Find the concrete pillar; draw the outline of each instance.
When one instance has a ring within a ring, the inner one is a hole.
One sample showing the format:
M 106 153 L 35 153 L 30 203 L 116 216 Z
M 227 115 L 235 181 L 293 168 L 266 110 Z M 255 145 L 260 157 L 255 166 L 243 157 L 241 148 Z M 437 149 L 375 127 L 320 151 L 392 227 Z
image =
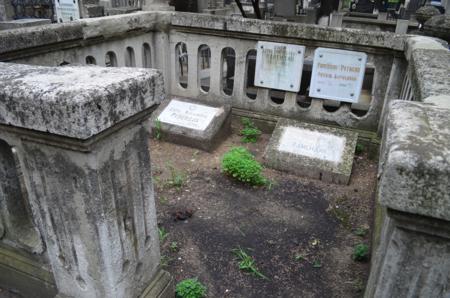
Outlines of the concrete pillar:
M 30 205 L 45 242 L 48 256 L 60 296 L 91 298 L 106 297 L 165 297 L 173 292 L 170 278 L 159 270 L 160 254 L 148 142 L 148 119 L 155 105 L 165 97 L 162 76 L 158 71 L 131 68 L 69 67 L 54 68 L 0 63 L 0 81 L 5 84 L 0 93 L 0 98 L 9 98 L 18 104 L 13 107 L 0 100 L 0 138 L 5 140 L 16 148 L 30 200 Z
M 371 272 L 366 291 L 365 297 L 450 297 L 450 211 L 448 207 L 450 203 L 450 146 L 448 109 L 418 102 L 396 100 L 391 102 L 389 114 L 386 122 L 380 159 L 379 202 L 386 212 L 380 238 L 380 244 L 372 260 Z
M 174 8 L 173 6 L 169 6 L 168 1 L 169 0 L 143 0 L 142 6 L 142 10 L 145 11 L 167 11 L 174 10 Z

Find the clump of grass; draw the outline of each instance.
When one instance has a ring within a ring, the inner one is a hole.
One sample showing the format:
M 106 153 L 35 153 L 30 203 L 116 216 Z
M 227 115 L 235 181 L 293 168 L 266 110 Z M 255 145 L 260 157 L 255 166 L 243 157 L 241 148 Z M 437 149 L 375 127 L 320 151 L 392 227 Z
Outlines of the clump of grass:
M 354 234 L 361 237 L 365 237 L 367 235 L 368 231 L 369 230 L 365 227 L 359 227 L 355 229 Z
M 368 245 L 364 244 L 365 243 L 360 243 L 354 247 L 353 254 L 352 256 L 353 260 L 361 262 L 367 261 L 369 256 L 369 249 Z
M 154 127 L 155 131 L 154 135 L 157 140 L 161 140 L 162 139 L 162 135 L 161 122 L 159 119 L 156 119 L 154 125 L 155 123 Z
M 260 272 L 256 266 L 255 261 L 252 256 L 251 256 L 243 249 L 239 247 L 239 248 L 231 250 L 236 257 L 239 262 L 238 264 L 240 270 L 247 272 L 257 277 L 264 279 L 268 279 L 267 277 Z
M 161 243 L 165 243 L 164 242 L 168 236 L 169 233 L 166 231 L 164 227 L 158 227 L 158 229 L 159 239 Z
M 347 229 L 351 227 L 350 222 L 350 217 L 349 213 L 342 208 L 341 208 L 337 205 L 333 206 L 329 209 L 331 213 L 335 218 L 339 220 L 340 223 Z
M 183 172 L 176 169 L 173 165 L 169 165 L 170 174 L 170 178 L 167 184 L 172 187 L 179 189 L 178 190 L 182 188 L 186 182 L 187 177 L 186 176 Z
M 229 176 L 239 181 L 252 185 L 263 185 L 267 183 L 267 179 L 262 175 L 262 171 L 263 167 L 259 162 L 255 160 L 254 156 L 246 149 L 242 147 L 234 147 L 223 156 L 222 163 L 222 171 Z
M 201 283 L 199 282 L 197 278 L 193 278 L 191 279 L 186 279 L 180 282 L 176 285 L 176 298 L 202 298 L 206 296 L 206 292 L 207 290 L 205 286 Z
M 242 136 L 242 142 L 247 143 L 256 143 L 258 139 L 261 134 L 261 132 L 249 118 L 243 117 L 242 116 L 241 121 L 243 127 L 240 133 Z

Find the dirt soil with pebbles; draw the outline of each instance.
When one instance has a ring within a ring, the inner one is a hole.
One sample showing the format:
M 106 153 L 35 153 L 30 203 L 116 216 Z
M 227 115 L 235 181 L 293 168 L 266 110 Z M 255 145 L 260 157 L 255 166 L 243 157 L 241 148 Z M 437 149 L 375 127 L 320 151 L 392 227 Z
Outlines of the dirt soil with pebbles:
M 376 183 L 377 161 L 368 159 L 365 153 L 355 157 L 350 185 L 335 185 L 266 168 L 263 174 L 273 182 L 269 186 L 253 187 L 234 181 L 221 172 L 221 157 L 233 146 L 245 146 L 262 162 L 262 155 L 271 135 L 265 134 L 254 144 L 243 144 L 239 135 L 235 132 L 211 153 L 152 139 L 150 143 L 159 227 L 161 232 L 162 266 L 174 276 L 176 283 L 187 278 L 197 277 L 207 288 L 209 297 L 361 297 L 368 277 L 369 262 L 356 262 L 351 258 L 355 245 L 362 243 L 370 245 Z M 241 270 L 233 250 L 241 247 L 254 259 L 256 268 L 267 278 L 261 278 Z

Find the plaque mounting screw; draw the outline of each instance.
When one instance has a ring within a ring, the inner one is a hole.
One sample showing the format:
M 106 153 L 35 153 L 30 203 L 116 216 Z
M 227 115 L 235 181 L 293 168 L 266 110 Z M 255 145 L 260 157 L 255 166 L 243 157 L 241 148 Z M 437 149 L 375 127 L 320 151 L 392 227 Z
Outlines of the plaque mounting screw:
M 301 51 L 299 49 L 298 54 L 301 54 Z
M 354 93 L 351 93 L 350 96 L 353 97 L 354 95 Z
M 318 56 L 321 58 L 324 56 L 322 54 Z
M 358 61 L 362 61 L 362 58 L 358 58 Z
M 320 87 L 318 90 L 317 88 L 317 92 L 320 92 L 321 91 Z
M 262 84 L 265 82 L 261 81 L 259 82 Z
M 260 48 L 263 49 L 264 48 L 261 44 Z
M 290 88 L 293 88 L 295 86 L 292 84 L 291 83 Z

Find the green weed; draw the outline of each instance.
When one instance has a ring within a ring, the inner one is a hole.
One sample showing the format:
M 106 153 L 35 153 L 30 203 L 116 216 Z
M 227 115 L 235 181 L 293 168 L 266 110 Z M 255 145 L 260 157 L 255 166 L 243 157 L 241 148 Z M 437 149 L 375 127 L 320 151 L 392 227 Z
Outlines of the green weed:
M 178 243 L 174 241 L 175 242 L 171 242 L 170 247 L 171 251 L 173 252 L 177 252 L 179 248 L 178 245 Z
M 239 262 L 238 264 L 240 270 L 250 273 L 255 276 L 260 278 L 267 279 L 269 279 L 267 277 L 260 272 L 256 266 L 255 261 L 252 256 L 251 256 L 243 249 L 239 247 L 239 248 L 231 250 L 236 257 Z
M 169 233 L 166 231 L 164 227 L 158 227 L 158 229 L 159 239 L 161 244 L 164 243 L 164 242 L 168 236 Z
M 243 129 L 239 132 L 242 136 L 242 142 L 247 143 L 256 143 L 258 139 L 261 134 L 261 132 L 254 124 L 249 118 L 244 117 L 240 119 L 242 124 L 243 124 Z
M 156 119 L 155 122 L 155 133 L 154 135 L 157 140 L 161 140 L 162 138 L 162 134 L 161 123 L 159 119 Z
M 361 262 L 367 261 L 369 256 L 369 248 L 367 244 L 362 243 L 360 244 L 359 244 L 354 247 L 353 254 L 352 256 L 353 260 Z

